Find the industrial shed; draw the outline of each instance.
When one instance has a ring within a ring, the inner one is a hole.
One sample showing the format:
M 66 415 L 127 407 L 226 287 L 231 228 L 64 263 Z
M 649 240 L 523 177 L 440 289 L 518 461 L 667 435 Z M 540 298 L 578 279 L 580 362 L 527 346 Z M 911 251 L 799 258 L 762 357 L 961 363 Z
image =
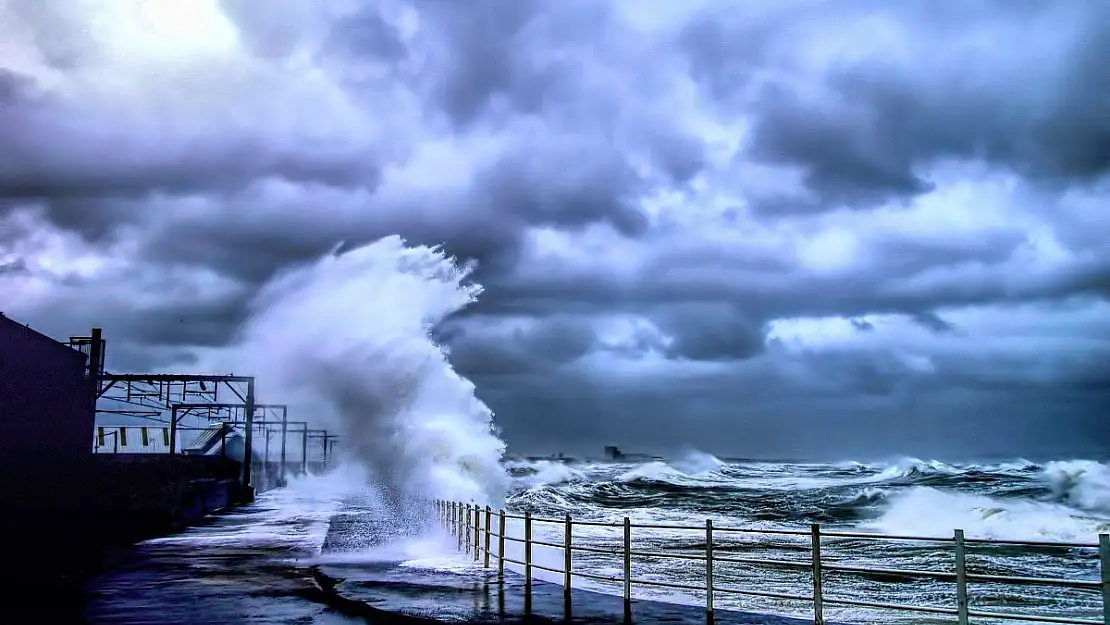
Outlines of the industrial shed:
M 86 357 L 83 353 L 0 314 L 0 462 L 4 468 L 20 468 L 18 474 L 24 474 L 34 467 L 68 464 L 92 455 L 87 441 L 93 429 L 95 411 L 92 382 L 87 374 Z

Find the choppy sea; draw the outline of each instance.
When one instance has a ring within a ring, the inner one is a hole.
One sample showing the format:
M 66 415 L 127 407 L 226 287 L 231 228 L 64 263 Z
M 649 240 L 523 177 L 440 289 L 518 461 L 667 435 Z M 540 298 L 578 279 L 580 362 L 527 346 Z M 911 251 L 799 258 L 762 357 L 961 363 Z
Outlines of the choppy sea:
M 505 506 L 511 511 L 529 510 L 534 517 L 614 523 L 688 525 L 695 529 L 634 529 L 634 549 L 683 555 L 703 553 L 705 519 L 719 528 L 806 529 L 816 522 L 825 530 L 946 538 L 958 527 L 968 538 L 1097 544 L 1099 533 L 1110 532 L 1110 464 L 1090 460 L 1026 461 L 963 464 L 905 458 L 888 462 L 832 464 L 730 460 L 692 452 L 673 460 L 641 463 L 530 461 L 508 463 L 514 486 Z M 391 560 L 414 572 L 467 575 L 479 569 L 430 518 L 425 526 L 398 528 L 394 541 L 367 540 L 357 519 L 379 504 L 358 470 L 344 467 L 327 475 L 306 478 L 260 496 L 254 505 L 215 517 L 185 533 L 140 544 L 128 560 L 100 576 L 91 586 L 86 620 L 97 623 L 358 623 L 329 609 L 316 596 L 305 570 L 314 563 L 356 565 Z M 981 574 L 1099 580 L 1098 550 L 1073 547 L 1003 546 L 971 542 L 968 547 L 968 570 Z M 1101 618 L 1101 597 L 1097 591 L 983 582 L 970 584 L 971 604 L 976 609 L 1092 619 Z M 954 563 L 952 544 L 844 539 L 827 541 L 822 557 L 828 562 L 865 567 L 951 571 Z M 955 606 L 955 588 L 950 581 L 826 572 L 825 595 L 892 603 Z M 715 552 L 723 557 L 807 560 L 808 537 L 720 532 L 715 535 Z M 811 583 L 808 571 L 718 563 L 715 585 L 806 594 Z M 704 582 L 704 566 L 690 560 L 636 557 L 633 577 L 696 584 Z M 856 607 L 829 607 L 825 617 L 840 623 L 951 623 L 951 618 L 901 614 Z M 805 617 L 811 613 L 809 604 L 717 593 L 716 607 Z M 623 534 L 619 527 L 575 526 L 575 545 L 619 550 Z M 623 572 L 620 557 L 599 553 L 574 553 L 574 569 L 619 579 Z M 636 597 L 696 605 L 705 600 L 698 593 L 634 586 Z M 563 526 L 536 522 L 533 535 L 539 541 L 562 543 Z M 561 566 L 562 556 L 557 549 L 536 548 L 535 563 Z M 620 594 L 620 583 L 581 580 L 578 587 Z M 536 570 L 537 578 L 559 581 L 560 575 Z M 508 531 L 522 532 L 516 520 Z

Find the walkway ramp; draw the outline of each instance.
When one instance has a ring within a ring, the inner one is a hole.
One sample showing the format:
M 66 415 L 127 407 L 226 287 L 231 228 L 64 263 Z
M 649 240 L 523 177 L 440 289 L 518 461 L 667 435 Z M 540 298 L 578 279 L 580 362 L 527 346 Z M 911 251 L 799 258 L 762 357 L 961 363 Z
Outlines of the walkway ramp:
M 195 437 L 191 443 L 182 447 L 182 453 L 186 455 L 211 455 L 220 451 L 219 447 L 225 436 L 225 431 L 227 436 L 231 436 L 235 433 L 230 427 L 223 423 L 219 423 L 211 426 L 202 431 Z

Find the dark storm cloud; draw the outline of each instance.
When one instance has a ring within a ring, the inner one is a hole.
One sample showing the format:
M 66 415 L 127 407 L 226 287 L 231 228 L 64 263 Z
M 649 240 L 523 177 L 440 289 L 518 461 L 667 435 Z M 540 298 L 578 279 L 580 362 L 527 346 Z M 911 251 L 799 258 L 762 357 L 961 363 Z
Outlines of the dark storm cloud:
M 852 371 L 837 374 L 852 383 L 851 391 L 833 393 L 783 386 L 773 378 L 746 373 L 688 388 L 666 381 L 615 390 L 609 381 L 552 376 L 514 379 L 512 391 L 489 384 L 479 384 L 479 392 L 499 416 L 506 437 L 522 448 L 541 453 L 565 452 L 600 457 L 603 445 L 616 444 L 626 451 L 677 452 L 691 442 L 712 453 L 781 460 L 864 460 L 893 455 L 962 459 L 989 456 L 1099 457 L 1105 454 L 1105 423 L 1090 410 L 1092 406 L 1110 407 L 1105 393 L 1013 387 L 988 391 L 899 381 L 880 371 L 884 366 L 897 372 L 897 364 L 852 366 Z M 528 414 L 528 419 L 513 419 L 515 414 Z
M 601 4 L 573 0 L 557 3 L 535 0 L 507 3 L 494 0 L 479 0 L 463 4 L 441 0 L 428 0 L 415 3 L 443 44 L 437 49 L 440 71 L 436 72 L 429 85 L 429 95 L 456 126 L 465 127 L 485 116 L 498 99 L 503 99 L 514 112 L 526 114 L 539 112 L 554 103 L 566 103 L 567 91 L 579 91 L 579 74 L 586 69 L 571 62 L 562 62 L 549 52 L 555 47 L 594 46 L 598 33 L 607 30 L 607 9 Z
M 63 3 L 41 2 L 37 0 L 11 0 L 6 4 L 16 17 L 21 18 L 24 26 L 29 28 L 28 35 L 32 40 L 48 65 L 58 69 L 72 69 L 80 65 L 88 54 L 93 41 L 82 15 Z
M 1105 86 L 1110 78 L 1103 60 L 1110 49 L 1110 29 L 1095 27 L 1110 17 L 1100 3 L 931 3 L 879 3 L 865 1 L 826 6 L 788 4 L 762 18 L 740 20 L 735 12 L 713 10 L 687 27 L 683 39 L 695 75 L 723 105 L 750 109 L 754 124 L 747 155 L 770 162 L 803 167 L 807 185 L 820 199 L 808 202 L 775 202 L 767 208 L 782 210 L 824 210 L 831 206 L 867 207 L 891 198 L 917 196 L 935 188 L 923 170 L 947 159 L 982 160 L 1050 184 L 1091 181 L 1110 172 L 1110 123 L 1105 114 L 1110 104 Z M 873 24 L 887 19 L 908 42 L 912 63 L 891 56 L 841 61 L 808 84 L 768 81 L 760 69 L 799 66 L 799 55 L 787 52 L 788 43 L 802 50 L 844 21 L 866 16 Z
M 935 313 L 931 312 L 922 312 L 913 316 L 913 320 L 922 326 L 934 332 L 940 333 L 953 331 L 956 327 Z
M 7 274 L 17 274 L 17 273 L 26 275 L 29 271 L 26 262 L 22 259 L 17 258 L 12 260 L 0 260 L 0 275 Z
M 0 109 L 0 125 L 8 129 L 4 140 L 4 158 L 0 163 L 0 198 L 11 200 L 73 201 L 91 198 L 96 200 L 141 198 L 154 193 L 199 194 L 240 190 L 255 181 L 271 177 L 307 184 L 343 187 L 375 188 L 378 178 L 374 151 L 360 148 L 315 148 L 310 145 L 260 137 L 213 134 L 200 138 L 175 135 L 156 125 L 145 129 L 118 125 L 110 116 L 92 114 L 46 101 Z M 72 218 L 64 203 L 56 209 L 63 220 Z
M 23 104 L 29 100 L 35 89 L 35 81 L 30 77 L 0 67 L 0 110 Z
M 527 314 L 558 308 L 583 312 L 619 309 L 627 311 L 647 310 L 667 302 L 689 302 L 690 326 L 715 327 L 716 313 L 702 314 L 718 305 L 713 302 L 728 301 L 749 320 L 747 327 L 758 328 L 760 323 L 783 316 L 851 316 L 881 312 L 925 315 L 937 307 L 1032 300 L 1095 292 L 1105 271 L 1101 265 L 1075 266 L 1043 277 L 1012 276 L 1000 268 L 983 274 L 984 264 L 997 266 L 1023 249 L 1028 235 L 1017 228 L 1002 228 L 965 235 L 940 237 L 913 233 L 873 240 L 864 263 L 850 273 L 811 274 L 801 270 L 779 256 L 737 246 L 715 245 L 703 241 L 698 247 L 664 244 L 636 274 L 643 279 L 630 281 L 601 269 L 587 276 L 563 274 L 557 267 L 538 275 L 507 279 L 478 306 L 486 313 Z
M 18 129 L 4 148 L 9 157 L 0 162 L 0 196 L 39 206 L 53 223 L 98 240 L 120 226 L 150 220 L 142 204 L 160 197 L 192 197 L 234 205 L 242 214 L 229 225 L 218 219 L 203 223 L 188 220 L 152 243 L 152 256 L 186 262 L 203 262 L 252 281 L 263 280 L 277 267 L 318 253 L 340 240 L 367 241 L 396 231 L 415 243 L 446 243 L 452 254 L 481 260 L 482 277 L 514 255 L 522 229 L 539 224 L 573 228 L 593 222 L 607 222 L 628 235 L 642 233 L 646 222 L 635 205 L 637 194 L 647 190 L 646 181 L 631 170 L 625 154 L 600 134 L 537 135 L 535 141 L 512 146 L 478 169 L 466 197 L 435 197 L 366 201 L 365 216 L 322 220 L 314 227 L 280 230 L 285 217 L 241 197 L 267 178 L 303 185 L 374 191 L 380 180 L 381 157 L 373 147 L 354 141 L 350 145 L 317 150 L 305 142 L 283 141 L 280 134 L 230 134 L 199 127 L 200 137 L 165 134 L 164 129 L 117 125 L 104 116 L 47 99 L 3 112 L 5 125 Z M 429 91 L 429 112 L 441 111 L 462 125 L 499 95 L 514 94 L 514 113 L 528 112 L 529 94 L 557 80 L 549 68 L 524 64 L 511 73 L 502 66 L 518 55 L 500 53 L 510 45 L 527 46 L 532 56 L 542 61 L 570 35 L 583 46 L 597 41 L 575 27 L 590 16 L 568 6 L 552 11 L 544 3 L 517 3 L 509 10 L 494 2 L 461 11 L 451 3 L 417 3 L 428 32 L 423 35 L 426 47 L 439 56 L 438 69 L 420 80 Z M 404 56 L 398 33 L 372 6 L 331 19 L 297 4 L 280 3 L 258 16 L 245 3 L 228 0 L 223 3 L 256 55 L 279 58 L 295 50 L 291 42 L 320 45 L 321 62 L 397 61 Z M 688 180 L 704 163 L 699 142 L 662 124 L 638 138 L 670 180 Z M 539 98 L 564 112 L 589 92 L 576 73 L 583 68 L 568 67 L 564 73 L 566 89 Z M 441 214 L 411 205 L 420 202 L 454 205 Z M 377 93 L 353 93 L 354 97 L 377 97 Z M 327 210 L 306 205 L 301 210 Z M 442 35 L 442 43 L 426 43 Z
M 764 344 L 764 329 L 760 323 L 752 320 L 740 304 L 726 302 L 691 302 L 664 306 L 651 317 L 657 326 L 673 338 L 673 342 L 667 349 L 668 355 L 695 360 L 724 360 L 749 358 L 762 352 Z
M 646 185 L 614 149 L 589 141 L 556 139 L 510 150 L 478 168 L 469 186 L 456 194 L 446 193 L 433 197 L 372 197 L 353 201 L 341 195 L 325 196 L 323 200 L 297 195 L 268 194 L 263 190 L 249 191 L 209 202 L 235 214 L 229 219 L 184 216 L 179 220 L 170 220 L 163 231 L 150 241 L 150 257 L 205 264 L 255 284 L 267 280 L 280 266 L 318 256 L 342 240 L 349 245 L 367 242 L 396 232 L 414 244 L 443 245 L 458 258 L 480 262 L 477 278 L 484 281 L 513 260 L 525 229 L 538 225 L 574 230 L 592 223 L 607 223 L 631 237 L 643 233 L 647 222 L 635 206 L 635 197 Z M 345 202 L 352 205 L 339 213 L 332 202 Z M 310 218 L 311 214 L 329 215 L 323 219 Z M 95 213 L 102 218 L 110 212 Z
M 597 337 L 588 319 L 563 317 L 535 320 L 524 327 L 514 327 L 505 332 L 493 327 L 451 321 L 436 329 L 437 338 L 449 345 L 452 363 L 465 375 L 483 378 L 528 375 L 550 372 L 558 366 L 572 361 L 589 353 L 595 346 Z
M 500 218 L 520 217 L 522 222 L 568 228 L 576 228 L 588 223 L 607 222 L 622 233 L 632 236 L 642 233 L 648 223 L 634 202 L 644 186 L 627 161 L 619 154 L 588 141 L 573 141 L 546 146 L 526 145 L 505 154 L 478 178 L 476 185 L 481 196 Z
M 89 196 L 49 200 L 0 200 L 0 217 L 21 212 L 29 212 L 41 216 L 51 223 L 65 230 L 74 232 L 91 241 L 104 241 L 110 239 L 121 225 L 142 225 L 150 216 L 146 202 L 141 199 L 108 198 Z
M 852 318 L 849 320 L 853 327 L 853 328 L 859 331 L 864 332 L 874 331 L 875 328 L 874 325 L 866 320 L 857 318 Z
M 172 371 L 194 370 L 199 360 L 192 350 L 172 346 L 162 347 L 156 343 L 129 341 L 113 341 L 110 348 L 106 353 L 107 358 L 106 367 L 108 371 L 147 372 L 159 372 L 168 369 Z
M 140 343 L 218 347 L 230 342 L 236 329 L 245 321 L 249 298 L 246 293 L 213 301 L 195 300 L 169 303 L 137 311 L 126 322 L 128 339 Z

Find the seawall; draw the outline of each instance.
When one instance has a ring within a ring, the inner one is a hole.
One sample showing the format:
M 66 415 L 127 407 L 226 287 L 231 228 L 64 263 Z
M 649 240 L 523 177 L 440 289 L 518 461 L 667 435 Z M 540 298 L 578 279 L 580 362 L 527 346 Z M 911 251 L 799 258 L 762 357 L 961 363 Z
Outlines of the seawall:
M 105 562 L 126 556 L 127 547 L 140 540 L 176 532 L 201 521 L 205 515 L 252 497 L 238 487 L 239 463 L 216 457 L 121 454 L 117 455 L 96 455 L 61 463 L 41 464 L 35 467 L 4 467 L 4 482 L 0 495 L 0 530 L 5 538 L 0 557 L 0 583 L 9 598 L 29 593 L 54 595 L 81 591 L 85 578 L 101 569 Z

